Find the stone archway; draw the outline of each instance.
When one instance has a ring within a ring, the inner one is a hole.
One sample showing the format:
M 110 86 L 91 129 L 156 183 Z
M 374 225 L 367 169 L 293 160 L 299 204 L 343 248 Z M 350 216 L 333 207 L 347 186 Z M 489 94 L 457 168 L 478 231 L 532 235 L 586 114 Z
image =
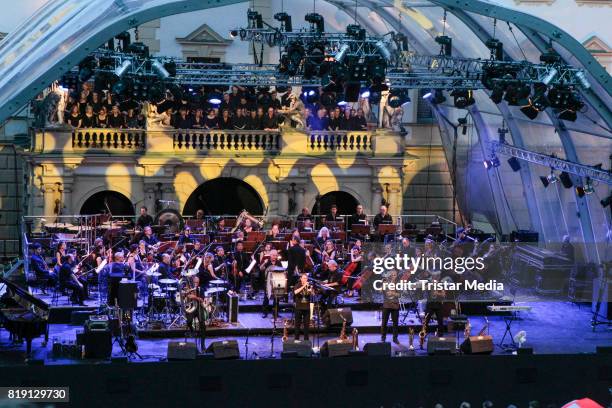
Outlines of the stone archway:
M 264 211 L 264 207 L 262 199 L 255 189 L 247 183 L 238 179 L 226 177 L 221 177 L 207 181 L 194 190 L 187 200 L 183 212 L 184 215 L 194 215 L 198 209 L 203 209 L 206 215 L 238 215 L 242 210 L 246 210 L 250 213 L 256 215 L 261 215 Z
M 85 200 L 80 209 L 80 214 L 83 215 L 108 213 L 110 211 L 111 214 L 115 216 L 135 216 L 134 206 L 128 197 L 115 191 L 105 190 L 93 194 Z
M 321 196 L 318 203 L 319 209 L 316 202 L 312 210 L 313 214 L 319 211 L 320 214 L 329 214 L 331 206 L 335 204 L 338 208 L 338 214 L 348 215 L 354 213 L 355 209 L 359 202 L 355 196 L 345 191 L 331 191 Z

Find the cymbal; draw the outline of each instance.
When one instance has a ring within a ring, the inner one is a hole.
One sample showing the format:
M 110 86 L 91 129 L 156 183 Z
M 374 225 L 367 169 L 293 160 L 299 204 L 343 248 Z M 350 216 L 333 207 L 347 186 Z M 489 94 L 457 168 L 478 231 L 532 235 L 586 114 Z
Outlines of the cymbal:
M 218 280 L 213 280 L 209 282 L 210 284 L 215 285 L 222 285 L 228 282 L 224 281 L 226 280 L 216 279 Z
M 198 274 L 198 270 L 196 269 L 188 269 L 190 270 L 181 272 L 181 275 L 186 277 L 190 277 L 194 276 Z
M 175 279 L 161 279 L 160 278 L 159 283 L 166 285 L 176 284 L 178 281 Z
M 156 291 L 160 289 L 160 286 L 156 284 L 150 284 L 149 283 L 148 288 L 154 291 Z
M 161 273 L 157 272 L 148 271 L 147 273 L 146 271 L 146 275 L 152 277 L 158 277 L 162 275 Z
M 227 288 L 221 287 L 217 287 L 215 288 L 211 288 L 205 291 L 205 296 L 207 296 L 211 295 L 215 293 L 223 292 L 227 290 Z
M 65 228 L 69 231 L 73 232 L 86 231 L 90 231 L 94 229 L 93 227 L 89 226 L 78 226 L 74 225 L 76 226 L 71 226 L 67 228 Z
M 70 223 L 46 223 L 45 225 L 44 223 L 44 228 L 49 229 L 67 229 L 71 227 L 74 227 L 74 225 Z

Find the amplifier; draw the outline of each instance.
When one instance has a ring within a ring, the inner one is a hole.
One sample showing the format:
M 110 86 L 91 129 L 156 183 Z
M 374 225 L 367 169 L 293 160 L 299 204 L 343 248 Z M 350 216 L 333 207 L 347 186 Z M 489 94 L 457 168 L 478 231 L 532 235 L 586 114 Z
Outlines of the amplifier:
M 347 327 L 351 325 L 353 321 L 352 310 L 349 308 L 339 308 L 335 309 L 330 309 L 326 310 L 323 316 L 323 321 L 325 326 L 330 327 L 338 327 L 342 326 L 343 322 L 346 320 Z
M 228 340 L 226 341 L 218 341 L 211 343 L 207 349 L 207 353 L 213 353 L 215 359 L 239 359 L 240 355 L 237 340 Z
M 480 336 L 471 336 L 462 343 L 461 347 L 461 351 L 466 354 L 491 354 L 494 348 L 492 336 L 488 335 L 484 335 Z
M 365 343 L 363 350 L 368 356 L 378 356 L 391 357 L 391 344 L 388 342 L 376 342 L 374 343 Z
M 77 325 L 82 326 L 87 321 L 90 317 L 94 311 L 87 310 L 83 311 L 81 310 L 71 311 L 71 324 L 73 325 Z
M 238 295 L 234 293 L 230 294 L 228 294 L 228 311 L 227 315 L 228 319 L 228 322 L 233 323 L 237 323 L 238 321 L 239 310 L 238 309 Z
M 118 305 L 121 309 L 126 310 L 131 310 L 137 308 L 137 299 L 138 293 L 137 282 L 129 280 L 123 280 L 119 283 L 117 299 Z
M 312 344 L 310 340 L 297 340 L 289 339 L 283 343 L 283 353 L 290 352 L 296 352 L 298 357 L 311 357 L 312 353 Z
M 195 360 L 198 353 L 197 347 L 195 343 L 188 342 L 168 341 L 167 356 L 167 360 Z
M 101 321 L 95 322 L 89 320 L 84 324 L 85 330 L 82 336 L 82 340 L 84 348 L 84 353 L 86 358 L 106 359 L 111 357 L 112 351 L 112 334 L 108 322 Z
M 338 339 L 334 340 L 329 340 L 324 343 L 321 348 L 320 351 L 322 357 L 331 357 L 348 356 L 350 351 L 353 349 L 352 341 L 350 339 L 346 340 L 341 340 Z
M 433 336 L 428 339 L 427 344 L 427 354 L 432 355 L 438 350 L 448 350 L 452 354 L 456 354 L 456 341 L 454 337 L 437 337 Z

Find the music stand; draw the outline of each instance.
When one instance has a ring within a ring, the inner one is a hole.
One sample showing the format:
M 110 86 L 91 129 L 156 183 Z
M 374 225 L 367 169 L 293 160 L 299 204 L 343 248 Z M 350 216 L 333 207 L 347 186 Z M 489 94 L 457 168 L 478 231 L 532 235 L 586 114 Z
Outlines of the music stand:
M 354 235 L 359 235 L 363 236 L 371 234 L 370 233 L 370 227 L 369 225 L 353 223 L 351 227 L 351 234 Z

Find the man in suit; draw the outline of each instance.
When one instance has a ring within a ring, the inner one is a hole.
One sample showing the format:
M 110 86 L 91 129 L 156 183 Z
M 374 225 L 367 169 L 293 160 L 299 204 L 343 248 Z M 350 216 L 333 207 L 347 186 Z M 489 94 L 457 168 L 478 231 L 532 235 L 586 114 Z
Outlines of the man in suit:
M 289 286 L 293 287 L 297 279 L 304 270 L 306 259 L 306 250 L 299 243 L 299 235 L 292 235 L 290 242 L 290 246 L 287 252 L 288 258 L 288 281 Z

